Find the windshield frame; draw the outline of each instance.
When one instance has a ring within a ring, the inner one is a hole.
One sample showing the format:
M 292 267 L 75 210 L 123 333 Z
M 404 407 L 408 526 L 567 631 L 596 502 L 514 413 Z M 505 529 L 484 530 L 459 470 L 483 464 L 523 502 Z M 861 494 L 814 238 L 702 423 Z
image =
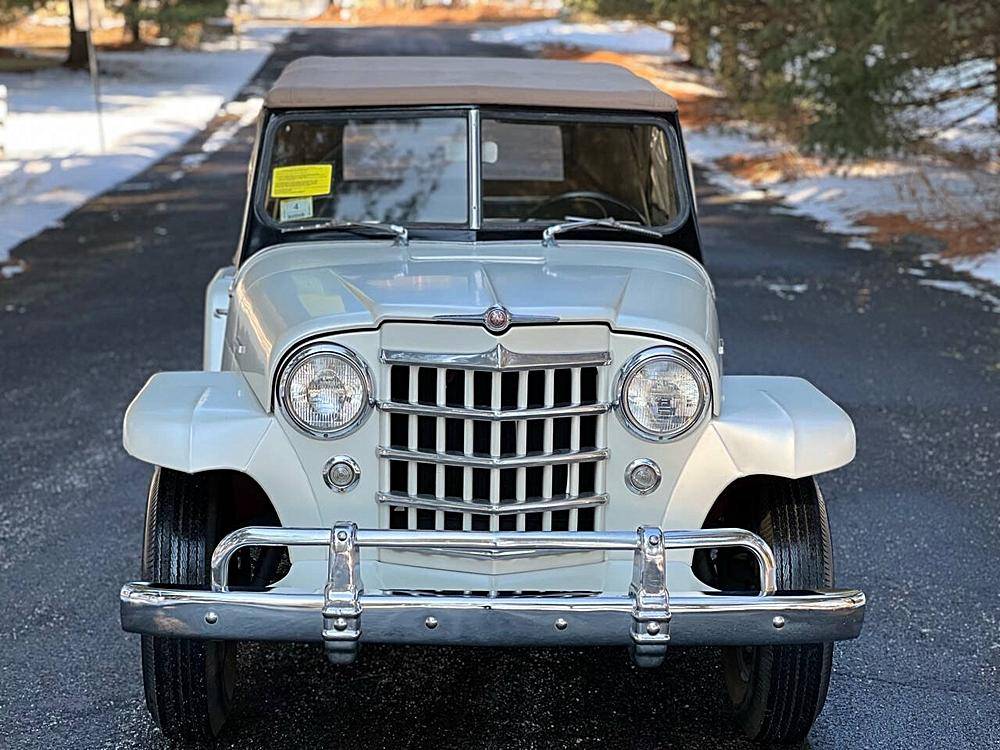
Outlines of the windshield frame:
M 481 138 L 481 118 L 538 122 L 583 122 L 651 125 L 666 133 L 677 197 L 677 213 L 669 223 L 662 225 L 638 225 L 659 231 L 664 241 L 651 243 L 679 247 L 700 261 L 701 250 L 692 190 L 677 114 L 660 114 L 598 110 L 462 105 L 410 107 L 362 107 L 347 109 L 266 110 L 259 124 L 257 143 L 251 158 L 245 217 L 236 260 L 237 264 L 267 247 L 288 241 L 281 224 L 268 215 L 265 209 L 267 177 L 278 129 L 287 121 L 370 119 L 416 119 L 424 117 L 467 117 L 468 174 L 467 219 L 465 223 L 406 223 L 411 240 L 480 241 L 541 239 L 541 232 L 554 220 L 507 221 L 492 219 L 484 226 L 482 221 Z M 358 240 L 355 234 L 318 230 L 314 233 L 302 232 L 294 241 L 335 240 Z M 622 241 L 622 233 L 595 227 L 581 229 L 573 234 L 582 239 Z

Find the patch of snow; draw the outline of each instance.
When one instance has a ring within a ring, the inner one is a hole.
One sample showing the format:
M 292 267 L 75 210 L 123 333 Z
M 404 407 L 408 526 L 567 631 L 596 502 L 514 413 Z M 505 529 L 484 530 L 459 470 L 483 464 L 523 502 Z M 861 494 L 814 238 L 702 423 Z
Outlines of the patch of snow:
M 26 267 L 22 260 L 14 263 L 0 264 L 0 278 L 7 279 L 11 278 L 16 275 L 22 273 Z
M 917 282 L 921 285 L 960 294 L 981 301 L 990 307 L 992 311 L 1000 313 L 1000 297 L 980 289 L 969 282 L 958 280 L 947 280 L 922 278 Z
M 749 158 L 774 155 L 782 150 L 782 144 L 775 142 L 770 142 L 762 138 L 756 138 L 742 129 L 713 127 L 700 130 L 687 130 L 684 135 L 684 145 L 688 155 L 694 162 L 709 166 L 726 157 L 738 155 Z
M 106 151 L 101 152 L 91 84 L 86 73 L 54 68 L 28 73 L 0 75 L 0 84 L 7 85 L 9 111 L 3 136 L 5 152 L 0 162 L 0 266 L 8 256 L 11 248 L 48 227 L 55 226 L 65 215 L 93 197 L 132 177 L 186 142 L 218 113 L 270 54 L 271 44 L 288 30 L 253 26 L 239 40 L 231 39 L 195 52 L 153 48 L 138 52 L 120 52 L 100 54 L 103 117 Z M 259 100 L 238 104 L 234 124 L 249 123 L 255 115 Z M 227 123 L 221 135 L 210 137 L 203 148 L 220 149 L 238 126 Z
M 655 55 L 667 60 L 677 60 L 684 59 L 674 51 L 674 25 L 669 22 L 662 22 L 656 26 L 632 21 L 613 21 L 597 23 L 569 23 L 556 19 L 545 20 L 476 31 L 470 37 L 477 42 L 511 44 L 535 49 L 548 44 L 556 44 L 575 47 L 584 50 L 601 50 L 623 53 Z
M 787 284 L 779 283 L 769 283 L 766 288 L 782 299 L 789 300 L 794 300 L 797 296 L 806 292 L 809 288 L 808 283 Z
M 994 80 L 995 61 L 983 58 L 970 60 L 957 65 L 938 69 L 914 71 L 914 82 L 909 93 L 914 100 L 944 97 L 938 104 L 915 107 L 903 116 L 920 133 L 931 137 L 944 148 L 955 151 L 970 151 L 1000 156 L 1000 134 L 997 130 L 997 100 L 992 85 L 981 85 L 986 81 Z M 977 90 L 956 95 L 962 89 L 973 89 L 977 86 L 983 86 Z
M 256 119 L 263 105 L 263 99 L 259 97 L 251 97 L 246 100 L 229 102 L 218 114 L 232 118 L 216 128 L 209 136 L 201 146 L 199 152 L 184 155 L 181 160 L 182 169 L 173 171 L 169 176 L 172 181 L 176 181 L 185 175 L 188 170 L 196 168 L 207 160 L 211 154 L 216 153 L 230 143 L 240 130 L 252 124 Z
M 830 165 L 803 175 L 783 178 L 749 179 L 726 172 L 724 160 L 728 157 L 747 159 L 775 157 L 788 149 L 787 145 L 754 137 L 752 133 L 726 128 L 711 127 L 687 132 L 686 147 L 693 161 L 708 168 L 708 182 L 745 201 L 768 200 L 780 201 L 782 205 L 771 208 L 773 212 L 801 216 L 819 222 L 826 231 L 851 236 L 848 247 L 871 251 L 871 243 L 863 237 L 877 230 L 861 222 L 870 214 L 898 214 L 921 220 L 947 220 L 959 206 L 971 216 L 995 216 L 1000 198 L 1000 181 L 990 173 L 958 169 L 945 165 L 879 160 L 842 165 Z M 1000 255 L 1000 251 L 981 258 L 945 261 L 954 267 L 995 283 L 1000 283 Z
M 240 10 L 254 18 L 266 19 L 299 20 L 306 20 L 317 16 L 324 12 L 329 6 L 329 0 L 249 0 L 240 4 Z
M 976 278 L 994 283 L 1000 286 L 1000 247 L 992 252 L 975 257 L 965 258 L 956 258 L 950 257 L 937 259 L 941 262 L 960 272 L 965 272 Z

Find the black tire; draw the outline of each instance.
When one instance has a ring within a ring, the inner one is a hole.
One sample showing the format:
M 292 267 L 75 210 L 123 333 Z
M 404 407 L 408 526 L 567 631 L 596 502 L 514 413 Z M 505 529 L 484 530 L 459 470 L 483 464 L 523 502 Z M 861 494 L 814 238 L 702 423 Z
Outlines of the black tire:
M 235 643 L 149 636 L 141 638 L 143 680 L 147 707 L 153 720 L 166 737 L 189 741 L 207 741 L 219 734 L 228 715 L 235 681 Z M 148 501 L 142 563 L 144 580 L 159 584 L 208 588 L 211 555 L 221 535 L 218 482 L 210 476 L 190 475 L 167 469 L 156 468 L 151 481 Z
M 826 701 L 832 666 L 832 643 L 724 649 L 723 662 L 728 692 L 734 707 L 737 721 L 751 739 L 765 743 L 788 744 L 803 742 Z M 756 528 L 751 528 L 768 542 L 775 554 L 778 590 L 801 590 L 833 587 L 833 561 L 829 523 L 824 499 L 814 479 L 787 480 L 767 477 L 751 484 L 753 496 L 744 496 L 744 501 L 760 509 Z

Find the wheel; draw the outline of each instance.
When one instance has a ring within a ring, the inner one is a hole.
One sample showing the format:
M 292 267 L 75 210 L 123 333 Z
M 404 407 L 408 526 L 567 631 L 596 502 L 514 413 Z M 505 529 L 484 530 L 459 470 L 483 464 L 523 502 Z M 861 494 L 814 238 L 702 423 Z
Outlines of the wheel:
M 235 679 L 236 643 L 150 636 L 142 636 L 142 669 L 146 704 L 154 722 L 167 737 L 185 740 L 204 741 L 215 737 L 224 725 L 232 698 Z M 158 584 L 208 588 L 211 554 L 221 536 L 219 482 L 210 476 L 190 475 L 167 469 L 156 468 L 151 481 L 147 509 L 142 565 L 144 580 Z
M 724 649 L 723 660 L 726 683 L 738 723 L 751 739 L 769 743 L 796 743 L 805 739 L 825 702 L 832 669 L 832 642 L 802 645 L 738 647 Z M 779 590 L 801 590 L 833 587 L 833 562 L 829 523 L 824 499 L 814 479 L 787 480 L 766 478 L 751 484 L 753 494 L 742 498 L 748 505 L 759 509 L 756 526 L 748 529 L 756 532 L 772 547 L 776 560 L 777 586 Z

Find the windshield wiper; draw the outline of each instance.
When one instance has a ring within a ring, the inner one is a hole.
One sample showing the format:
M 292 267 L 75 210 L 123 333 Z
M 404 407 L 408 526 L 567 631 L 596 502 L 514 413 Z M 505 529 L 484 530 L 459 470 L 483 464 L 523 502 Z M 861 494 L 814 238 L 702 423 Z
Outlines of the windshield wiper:
M 396 237 L 396 243 L 404 246 L 408 245 L 408 231 L 405 227 L 395 224 L 371 221 L 356 222 L 352 221 L 335 221 L 331 220 L 280 228 L 281 234 L 290 233 L 335 230 L 341 230 L 360 234 L 379 235 L 384 236 L 388 235 Z
M 548 226 L 542 233 L 542 244 L 546 247 L 556 246 L 555 236 L 561 233 L 582 228 L 597 227 L 612 229 L 640 234 L 652 237 L 663 238 L 663 233 L 657 230 L 618 220 L 612 217 L 598 219 L 567 216 L 564 222 Z

